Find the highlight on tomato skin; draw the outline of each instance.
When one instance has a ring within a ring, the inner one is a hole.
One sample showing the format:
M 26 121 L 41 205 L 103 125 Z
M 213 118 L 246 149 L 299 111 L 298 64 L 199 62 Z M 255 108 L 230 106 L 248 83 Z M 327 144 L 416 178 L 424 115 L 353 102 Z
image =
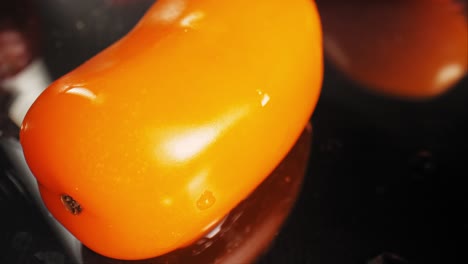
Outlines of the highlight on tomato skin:
M 321 25 L 315 4 L 307 0 L 296 0 L 286 3 L 280 0 L 236 1 L 202 0 L 160 0 L 155 3 L 132 31 L 114 44 L 55 82 L 43 92 L 30 109 L 22 125 L 20 139 L 28 165 L 38 181 L 42 198 L 53 216 L 91 250 L 108 257 L 127 260 L 151 258 L 191 244 L 212 228 L 267 177 L 291 149 L 309 120 L 319 96 L 323 74 Z
M 312 145 L 313 129 L 310 123 L 305 129 L 293 148 L 269 176 L 244 200 L 233 209 L 212 231 L 189 246 L 145 261 L 137 261 L 138 264 L 173 263 L 186 263 L 195 264 L 218 263 L 228 264 L 247 263 L 256 263 L 272 243 L 281 227 L 291 211 L 299 195 L 305 177 Z M 83 247 L 82 254 L 86 264 L 123 264 L 122 261 L 106 258 Z
M 325 55 L 328 60 L 348 77 L 370 91 L 383 95 L 410 100 L 419 100 L 430 99 L 441 95 L 457 84 L 466 75 L 468 64 L 468 31 L 466 7 L 466 2 L 450 0 L 444 1 L 433 0 L 423 1 L 414 0 L 406 1 L 339 1 L 318 1 L 318 7 L 323 22 Z

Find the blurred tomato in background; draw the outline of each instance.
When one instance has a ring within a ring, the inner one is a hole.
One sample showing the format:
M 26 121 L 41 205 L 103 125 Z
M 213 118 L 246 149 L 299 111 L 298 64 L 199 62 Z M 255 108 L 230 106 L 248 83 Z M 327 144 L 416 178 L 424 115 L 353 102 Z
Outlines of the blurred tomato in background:
M 3 1 L 0 5 L 0 81 L 1 81 L 18 73 L 28 65 L 34 58 L 40 50 L 40 46 L 39 31 L 40 27 L 38 14 L 34 10 L 35 8 L 32 2 L 28 0 L 21 0 L 19 1 Z
M 370 91 L 383 95 L 406 99 L 416 100 L 432 98 L 442 94 L 452 87 L 466 75 L 468 60 L 468 30 L 466 12 L 466 2 L 446 1 L 422 1 L 418 0 L 400 1 L 351 1 L 329 0 L 318 2 L 323 24 L 325 52 L 327 58 L 341 71 L 348 77 Z

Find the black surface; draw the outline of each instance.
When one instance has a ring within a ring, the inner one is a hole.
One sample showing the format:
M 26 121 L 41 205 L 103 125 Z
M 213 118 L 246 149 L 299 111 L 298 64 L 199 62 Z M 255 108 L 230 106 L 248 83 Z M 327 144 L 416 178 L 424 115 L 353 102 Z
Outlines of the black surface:
M 464 259 L 468 226 L 468 218 L 465 213 L 468 207 L 466 187 L 468 142 L 466 138 L 468 132 L 467 89 L 466 78 L 454 91 L 432 102 L 419 104 L 385 100 L 362 94 L 353 98 L 363 101 L 345 104 L 341 102 L 321 100 L 312 120 L 315 132 L 309 173 L 304 183 L 303 192 L 295 210 L 273 247 L 261 263 L 318 263 L 322 264 L 349 263 L 455 263 Z M 350 84 L 325 81 L 325 89 L 354 89 Z M 368 100 L 383 101 L 385 110 L 375 106 L 366 106 L 362 102 Z M 327 87 L 332 82 L 336 88 Z

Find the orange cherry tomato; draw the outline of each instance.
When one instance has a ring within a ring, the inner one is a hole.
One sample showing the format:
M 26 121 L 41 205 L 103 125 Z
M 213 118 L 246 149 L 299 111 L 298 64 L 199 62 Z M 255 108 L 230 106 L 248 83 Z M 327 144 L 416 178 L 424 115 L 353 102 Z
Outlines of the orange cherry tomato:
M 309 0 L 282 1 L 278 0 L 236 1 L 202 0 L 161 0 L 156 3 L 129 34 L 73 71 L 54 82 L 37 100 L 28 112 L 21 129 L 20 137 L 26 159 L 38 182 L 43 200 L 53 215 L 85 245 L 102 255 L 120 259 L 142 259 L 160 255 L 189 244 L 207 232 L 269 175 L 290 150 L 306 125 L 318 99 L 322 78 L 322 46 L 320 22 L 315 5 Z
M 371 3 L 367 1 L 323 1 L 318 6 L 323 23 L 324 43 L 325 53 L 328 59 L 348 76 L 365 87 L 380 94 L 409 99 L 423 99 L 432 98 L 445 92 L 466 75 L 468 64 L 468 30 L 466 12 L 466 7 L 463 3 L 451 0 L 435 0 L 425 1 L 412 0 L 408 1 L 378 1 Z

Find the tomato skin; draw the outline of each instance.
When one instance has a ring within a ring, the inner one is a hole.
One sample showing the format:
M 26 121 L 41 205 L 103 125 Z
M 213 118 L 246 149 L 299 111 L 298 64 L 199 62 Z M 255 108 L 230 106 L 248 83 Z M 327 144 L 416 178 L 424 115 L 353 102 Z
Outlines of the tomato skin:
M 221 219 L 267 177 L 292 147 L 307 123 L 318 99 L 322 78 L 322 53 L 320 21 L 314 4 L 306 0 L 297 0 L 286 3 L 278 0 L 240 1 L 199 0 L 165 0 L 156 2 L 129 34 L 73 71 L 54 82 L 37 100 L 29 111 L 22 126 L 20 137 L 26 159 L 39 184 L 42 198 L 53 215 L 85 245 L 102 255 L 120 259 L 143 259 L 163 254 L 193 242 Z M 71 214 L 61 200 L 66 194 L 80 204 L 82 211 L 76 215 Z
M 404 1 L 374 2 L 370 4 L 366 1 L 349 2 L 341 1 L 324 1 L 318 6 L 323 23 L 325 53 L 327 58 L 341 71 L 351 79 L 371 91 L 379 94 L 401 99 L 412 100 L 425 100 L 434 98 L 443 94 L 465 77 L 468 69 L 468 32 L 466 8 L 466 3 L 454 1 L 433 0 L 427 1 L 410 0 Z

